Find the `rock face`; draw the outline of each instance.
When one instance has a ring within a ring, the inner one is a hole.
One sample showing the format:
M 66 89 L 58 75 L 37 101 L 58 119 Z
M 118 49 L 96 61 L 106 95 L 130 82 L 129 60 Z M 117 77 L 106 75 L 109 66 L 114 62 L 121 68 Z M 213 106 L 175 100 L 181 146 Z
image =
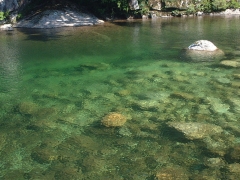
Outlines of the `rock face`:
M 174 128 L 179 131 L 183 133 L 187 139 L 193 140 L 196 139 L 202 139 L 206 137 L 214 134 L 218 134 L 222 132 L 223 130 L 221 127 L 216 125 L 203 123 L 197 123 L 193 122 L 189 123 L 173 122 L 169 122 L 168 125 L 173 128 Z
M 29 19 L 24 19 L 17 23 L 14 27 L 35 28 L 54 28 L 61 27 L 80 26 L 93 25 L 103 23 L 103 21 L 90 14 L 87 14 L 68 9 L 64 10 L 47 10 L 38 14 L 33 17 Z
M 193 1 L 191 0 L 178 0 L 174 1 L 170 0 L 165 0 L 167 1 L 164 1 L 166 5 L 166 9 L 167 8 L 171 7 L 181 9 L 187 8 L 190 4 L 193 4 Z
M 193 43 L 189 46 L 185 52 L 185 58 L 188 60 L 197 62 L 202 61 L 211 61 L 223 59 L 224 55 L 223 51 L 219 49 L 211 42 L 207 40 L 200 40 Z
M 138 10 L 140 8 L 137 0 L 130 0 L 129 3 L 130 9 L 133 10 Z
M 0 0 L 0 11 L 5 11 L 3 12 L 7 11 L 11 11 L 16 9 L 20 6 L 19 5 L 17 0 Z
M 149 0 L 148 3 L 151 8 L 155 10 L 161 10 L 162 6 L 161 4 L 162 4 L 161 0 Z

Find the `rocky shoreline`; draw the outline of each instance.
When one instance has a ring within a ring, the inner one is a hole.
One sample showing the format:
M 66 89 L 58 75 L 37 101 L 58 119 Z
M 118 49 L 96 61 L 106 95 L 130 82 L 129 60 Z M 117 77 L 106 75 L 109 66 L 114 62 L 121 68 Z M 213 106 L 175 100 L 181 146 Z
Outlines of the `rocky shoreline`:
M 69 9 L 64 9 L 66 10 L 47 10 L 38 14 L 33 17 L 25 19 L 22 20 L 13 26 L 13 27 L 22 28 L 41 28 L 39 29 L 46 28 L 52 28 L 65 27 L 82 26 L 86 26 L 99 24 L 104 22 L 93 15 L 88 13 L 88 14 Z
M 54 28 L 65 27 L 84 26 L 88 26 L 100 24 L 104 23 L 104 21 L 99 19 L 95 16 L 89 13 L 84 13 L 76 10 L 70 9 L 63 9 L 61 10 L 47 10 L 33 15 L 33 16 L 25 18 L 18 22 L 14 24 L 6 24 L 0 25 L 0 30 L 13 30 L 13 28 L 37 28 L 41 29 Z M 206 14 L 202 12 L 197 12 L 196 14 L 197 16 L 208 15 L 240 15 L 240 9 L 227 9 L 227 10 L 217 13 L 211 13 Z M 160 11 L 154 11 L 150 12 L 151 18 L 165 17 L 163 14 L 158 12 Z M 143 16 L 143 18 L 147 18 L 147 16 Z

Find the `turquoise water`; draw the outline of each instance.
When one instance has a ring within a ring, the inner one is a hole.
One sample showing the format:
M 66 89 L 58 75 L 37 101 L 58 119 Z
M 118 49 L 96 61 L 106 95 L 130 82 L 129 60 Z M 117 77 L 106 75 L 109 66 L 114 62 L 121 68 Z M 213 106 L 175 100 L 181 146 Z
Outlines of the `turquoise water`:
M 240 68 L 222 67 L 219 61 L 197 63 L 186 61 L 181 51 L 196 40 L 205 39 L 212 41 L 216 46 L 225 52 L 224 60 L 240 60 L 240 30 L 239 16 L 227 17 L 211 17 L 165 18 L 151 20 L 119 21 L 98 26 L 41 30 L 34 30 L 18 29 L 12 32 L 0 32 L 0 173 L 1 179 L 75 179 L 124 180 L 175 179 L 237 179 L 240 173 L 238 169 L 240 161 Z M 206 128 L 201 131 L 207 132 L 203 138 L 191 138 L 176 127 L 169 126 L 169 122 L 184 123 L 190 122 L 215 125 L 221 129 L 221 133 L 213 133 Z M 113 112 L 123 115 L 128 120 L 122 127 L 105 127 L 101 122 L 104 117 Z

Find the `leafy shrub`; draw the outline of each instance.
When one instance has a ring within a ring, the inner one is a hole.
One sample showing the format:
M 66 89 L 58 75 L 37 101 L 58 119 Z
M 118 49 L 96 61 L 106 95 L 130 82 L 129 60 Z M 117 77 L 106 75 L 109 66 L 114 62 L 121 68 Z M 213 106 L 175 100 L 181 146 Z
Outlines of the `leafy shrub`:
M 197 12 L 196 8 L 194 4 L 190 4 L 187 9 L 186 12 L 188 14 L 193 14 Z
M 212 9 L 216 11 L 223 10 L 227 9 L 227 4 L 226 0 L 213 0 L 212 3 Z
M 240 5 L 238 1 L 239 0 L 231 0 L 227 2 L 228 6 L 228 8 L 236 9 L 240 7 Z
M 5 19 L 4 12 L 0 12 L 0 21 L 1 21 Z

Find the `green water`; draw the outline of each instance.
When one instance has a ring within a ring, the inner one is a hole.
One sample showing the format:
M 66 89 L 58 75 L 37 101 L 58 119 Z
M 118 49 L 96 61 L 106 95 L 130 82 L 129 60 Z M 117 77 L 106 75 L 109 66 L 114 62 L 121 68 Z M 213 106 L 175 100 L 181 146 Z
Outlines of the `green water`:
M 226 53 L 224 59 L 240 59 L 240 16 L 228 17 L 163 18 L 154 20 L 121 21 L 97 26 L 73 28 L 65 28 L 45 30 L 34 30 L 18 29 L 12 32 L 0 32 L 0 179 L 63 180 L 93 179 L 100 180 L 138 180 L 167 179 L 238 179 L 240 173 L 237 167 L 240 162 L 240 89 L 239 68 L 227 68 L 219 65 L 219 61 L 209 62 L 190 62 L 185 60 L 181 52 L 193 42 L 202 39 L 210 40 Z M 169 126 L 167 122 L 196 122 L 217 125 L 223 129 L 222 133 L 199 139 L 189 139 L 180 132 Z M 127 118 L 127 122 L 121 127 L 111 128 L 104 127 L 100 121 L 112 111 L 121 114 Z

